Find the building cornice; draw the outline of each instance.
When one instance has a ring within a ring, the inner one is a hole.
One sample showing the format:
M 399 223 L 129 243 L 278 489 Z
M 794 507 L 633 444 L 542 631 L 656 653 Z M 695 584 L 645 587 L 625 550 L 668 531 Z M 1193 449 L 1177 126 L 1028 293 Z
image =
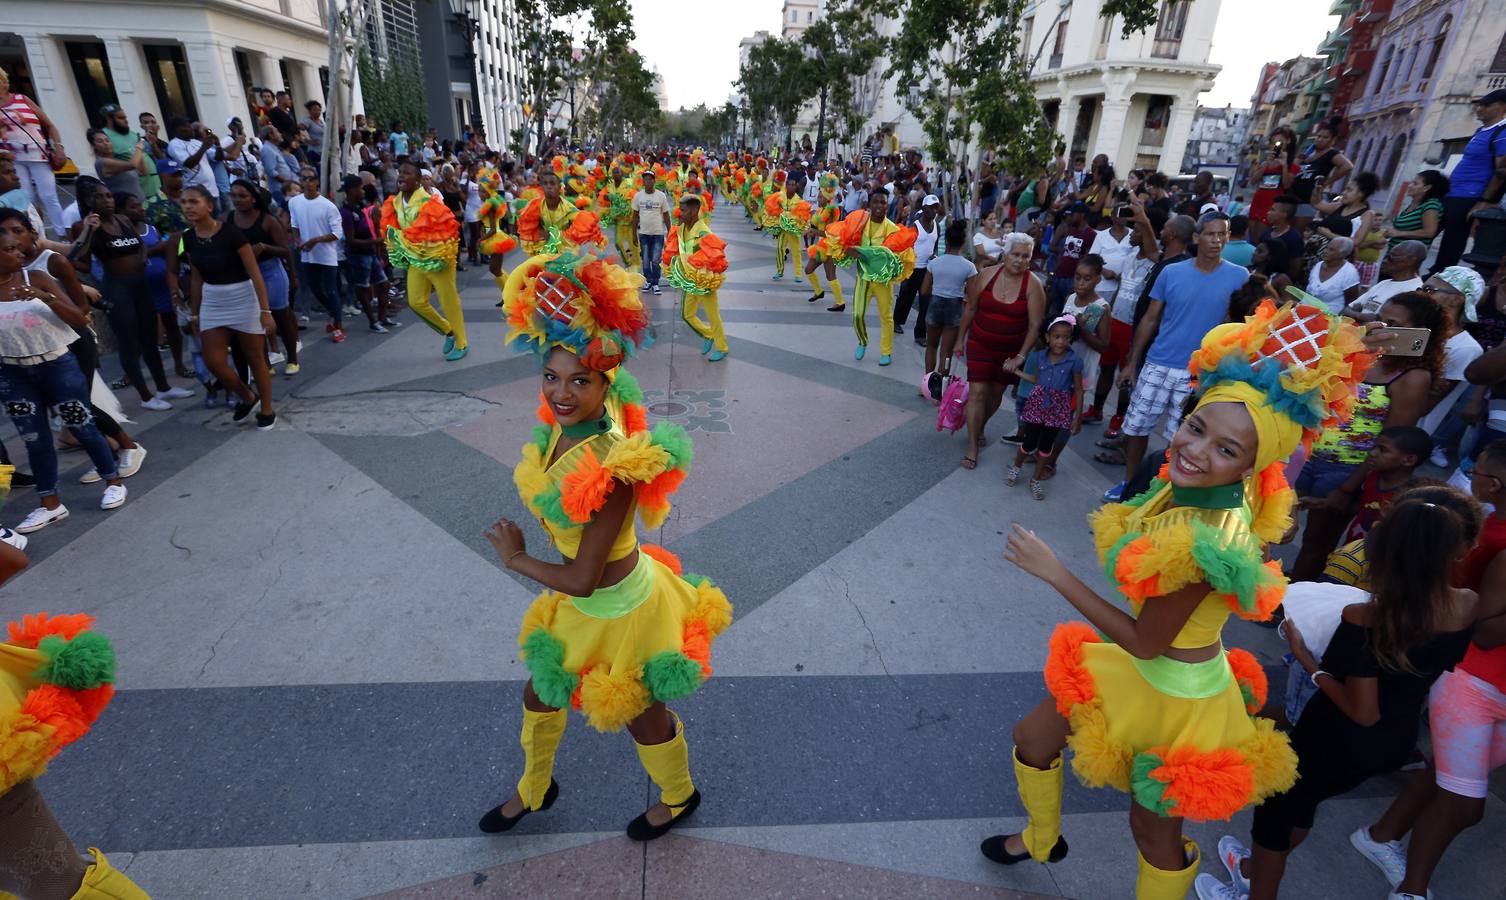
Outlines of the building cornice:
M 1096 61 L 1063 68 L 1049 69 L 1031 76 L 1030 81 L 1037 84 L 1085 76 L 1101 76 L 1108 72 L 1118 70 L 1122 71 L 1204 76 L 1211 78 L 1217 75 L 1222 69 L 1220 65 L 1179 62 L 1175 60 L 1141 59 L 1137 60 L 1108 60 Z
M 273 10 L 264 9 L 233 0 L 116 0 L 110 4 L 116 8 L 134 6 L 149 7 L 154 10 L 178 8 L 200 13 L 215 13 L 243 19 L 323 43 L 328 41 L 327 29 L 322 25 L 302 21 Z M 44 29 L 47 33 L 63 35 L 98 35 L 98 24 L 89 22 L 87 14 L 50 24 Z

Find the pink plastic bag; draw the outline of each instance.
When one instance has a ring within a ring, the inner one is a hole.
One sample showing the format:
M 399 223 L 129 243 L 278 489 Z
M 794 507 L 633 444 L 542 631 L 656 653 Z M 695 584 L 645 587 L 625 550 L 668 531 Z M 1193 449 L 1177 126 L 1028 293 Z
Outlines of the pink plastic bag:
M 969 390 L 969 384 L 965 378 L 953 376 L 948 379 L 941 398 L 937 422 L 937 431 L 945 430 L 954 433 L 966 424 L 965 413 Z

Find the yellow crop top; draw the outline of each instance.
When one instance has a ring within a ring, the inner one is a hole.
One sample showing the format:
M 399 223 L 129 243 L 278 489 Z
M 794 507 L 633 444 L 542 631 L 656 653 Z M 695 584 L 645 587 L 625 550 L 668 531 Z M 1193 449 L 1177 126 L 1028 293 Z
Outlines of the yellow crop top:
M 559 485 L 575 468 L 585 449 L 589 447 L 598 460 L 605 458 L 624 436 L 615 429 L 587 439 L 567 450 L 545 470 L 552 483 Z M 575 559 L 587 523 L 565 527 L 552 523 L 547 517 L 540 520 L 555 547 L 566 558 Z M 608 555 L 608 562 L 619 560 L 631 554 L 638 546 L 634 518 L 637 506 L 636 501 L 630 507 Z M 562 433 L 555 428 L 544 456 L 546 460 L 552 457 Z M 618 483 L 613 489 L 631 490 L 631 486 Z
M 1231 611 L 1252 618 L 1262 618 L 1258 613 L 1273 604 L 1268 592 L 1282 590 L 1285 579 L 1264 559 L 1264 544 L 1251 529 L 1253 514 L 1249 504 L 1224 490 L 1225 506 L 1173 505 L 1172 487 L 1164 485 L 1139 504 L 1109 504 L 1093 515 L 1094 536 L 1105 571 L 1128 600 L 1137 615 L 1144 602 L 1204 580 L 1212 587 L 1170 643 L 1174 649 L 1195 649 L 1219 642 L 1223 626 Z

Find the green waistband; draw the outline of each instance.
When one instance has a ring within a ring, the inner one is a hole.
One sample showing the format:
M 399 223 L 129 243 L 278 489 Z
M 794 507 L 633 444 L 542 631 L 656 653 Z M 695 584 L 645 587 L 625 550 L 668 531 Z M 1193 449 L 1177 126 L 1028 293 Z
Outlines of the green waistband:
M 1157 690 L 1170 696 L 1187 699 L 1201 699 L 1217 695 L 1227 689 L 1234 676 L 1222 650 L 1216 657 L 1202 662 L 1192 663 L 1172 659 L 1163 655 L 1147 660 L 1131 657 L 1132 661 L 1142 676 Z
M 596 589 L 587 597 L 571 597 L 570 601 L 579 611 L 588 616 L 601 619 L 615 619 L 632 612 L 650 596 L 654 587 L 654 572 L 650 558 L 638 550 L 638 560 L 633 570 L 617 584 Z

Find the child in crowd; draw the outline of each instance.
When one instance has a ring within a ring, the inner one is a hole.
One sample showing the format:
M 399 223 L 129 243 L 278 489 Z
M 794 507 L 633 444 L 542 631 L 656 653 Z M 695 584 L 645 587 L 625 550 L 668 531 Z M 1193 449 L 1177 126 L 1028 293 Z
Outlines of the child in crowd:
M 1065 300 L 1062 314 L 1072 316 L 1078 324 L 1078 337 L 1072 345 L 1073 352 L 1082 362 L 1083 377 L 1086 384 L 1097 387 L 1100 355 L 1109 348 L 1111 331 L 1110 305 L 1096 292 L 1105 263 L 1100 254 L 1088 253 L 1079 259 L 1074 276 L 1074 293 Z
M 1412 426 L 1393 426 L 1380 431 L 1367 458 L 1368 472 L 1357 491 L 1340 486 L 1322 498 L 1302 498 L 1301 505 L 1308 509 L 1320 508 L 1353 516 L 1343 539 L 1345 544 L 1362 539 L 1379 518 L 1384 507 L 1395 493 L 1412 480 L 1415 468 L 1427 459 L 1432 447 L 1431 437 L 1422 429 Z
M 1028 456 L 1035 456 L 1035 471 L 1028 485 L 1035 500 L 1044 500 L 1042 477 L 1060 432 L 1069 429 L 1072 435 L 1080 431 L 1084 383 L 1082 360 L 1073 352 L 1072 345 L 1077 336 L 1078 328 L 1074 316 L 1062 315 L 1051 322 L 1046 331 L 1046 349 L 1031 351 L 1038 367 L 1037 372 L 1020 371 L 1020 379 L 1033 384 L 1020 415 L 1020 447 L 1006 477 L 1006 485 L 1015 486 Z

